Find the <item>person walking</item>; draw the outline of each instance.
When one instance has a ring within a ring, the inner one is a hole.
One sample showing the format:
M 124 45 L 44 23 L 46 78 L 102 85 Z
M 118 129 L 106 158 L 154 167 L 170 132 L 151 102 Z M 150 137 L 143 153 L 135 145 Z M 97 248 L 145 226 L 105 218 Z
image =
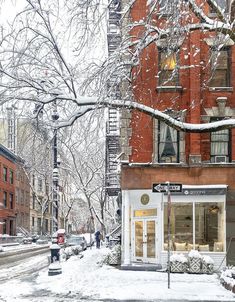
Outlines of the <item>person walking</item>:
M 95 233 L 96 247 L 97 248 L 99 249 L 100 247 L 101 234 L 99 230 Z

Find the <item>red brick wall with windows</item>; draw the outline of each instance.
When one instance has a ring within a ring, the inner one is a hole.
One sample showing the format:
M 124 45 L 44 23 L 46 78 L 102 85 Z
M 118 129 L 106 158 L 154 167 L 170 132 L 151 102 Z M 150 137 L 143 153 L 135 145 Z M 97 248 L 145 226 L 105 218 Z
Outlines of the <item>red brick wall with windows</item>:
M 16 233 L 16 218 L 15 197 L 15 182 L 16 162 L 12 161 L 6 157 L 4 155 L 0 154 L 0 235 L 3 234 L 3 231 L 10 235 L 15 235 Z M 4 180 L 4 167 L 7 172 L 7 181 Z M 4 194 L 6 194 L 7 198 L 7 202 L 6 207 L 3 202 L 4 200 Z M 10 179 L 10 171 L 13 172 L 13 183 L 11 183 Z M 12 197 L 12 203 L 11 201 L 10 203 L 11 199 Z
M 210 108 L 219 106 L 215 100 L 219 97 L 226 97 L 227 101 L 226 106 L 235 109 L 235 45 L 231 46 L 231 81 L 230 85 L 231 89 L 222 89 L 214 90 L 210 89 L 208 81 L 210 76 L 210 65 L 209 60 L 211 53 L 211 47 L 206 43 L 205 39 L 211 38 L 216 35 L 212 32 L 194 31 L 187 35 L 180 47 L 179 60 L 179 66 L 184 67 L 179 70 L 179 84 L 183 89 L 179 91 L 173 91 L 158 89 L 158 79 L 157 75 L 158 69 L 158 59 L 159 55 L 156 43 L 152 43 L 142 52 L 138 66 L 134 67 L 132 71 L 133 81 L 133 92 L 135 100 L 142 103 L 162 111 L 168 108 L 171 108 L 177 111 L 187 109 L 186 122 L 193 123 L 202 123 L 202 116 L 206 115 L 205 108 Z M 148 117 L 142 113 L 133 111 L 131 123 L 132 135 L 130 141 L 130 145 L 132 148 L 132 153 L 130 156 L 130 162 L 140 162 L 144 163 L 152 161 L 153 145 L 153 123 L 152 118 Z M 190 133 L 185 136 L 186 154 L 186 160 L 190 154 L 202 156 L 202 161 L 206 161 L 210 160 L 210 134 L 205 134 Z M 136 22 L 146 18 L 147 14 L 144 8 L 146 0 L 138 0 L 133 6 L 131 13 L 131 19 Z M 130 34 L 134 37 L 140 37 L 144 29 L 140 26 L 134 28 Z M 232 148 L 232 160 L 235 160 L 235 148 Z M 232 139 L 235 140 L 235 130 L 232 130 Z M 203 5 L 205 11 L 209 11 L 209 6 Z M 157 16 L 155 22 L 158 23 Z

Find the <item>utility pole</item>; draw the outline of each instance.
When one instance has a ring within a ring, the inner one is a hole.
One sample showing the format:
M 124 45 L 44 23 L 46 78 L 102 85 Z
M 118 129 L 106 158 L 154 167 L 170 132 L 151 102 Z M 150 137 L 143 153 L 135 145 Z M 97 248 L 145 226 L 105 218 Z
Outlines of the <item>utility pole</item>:
M 58 190 L 58 182 L 59 178 L 58 167 L 57 138 L 57 120 L 59 119 L 59 115 L 57 111 L 57 106 L 56 101 L 54 101 L 53 106 L 54 106 L 53 111 L 52 118 L 54 126 L 53 135 L 53 178 L 53 189 L 52 216 L 52 234 L 53 234 L 58 230 L 58 226 L 59 214 L 58 216 L 59 209 Z

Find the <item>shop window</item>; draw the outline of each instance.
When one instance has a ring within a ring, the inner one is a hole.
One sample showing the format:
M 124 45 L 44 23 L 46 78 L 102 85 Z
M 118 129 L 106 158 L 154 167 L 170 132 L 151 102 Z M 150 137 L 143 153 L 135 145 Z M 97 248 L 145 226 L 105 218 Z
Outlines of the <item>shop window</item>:
M 5 167 L 3 167 L 3 179 L 6 183 L 7 181 L 7 175 L 8 171 L 6 170 L 9 170 Z
M 176 86 L 179 84 L 178 77 L 178 70 L 177 65 L 178 58 L 176 49 L 162 48 L 160 49 L 159 50 L 159 72 L 158 76 L 159 76 L 158 86 Z
M 206 251 L 223 252 L 224 250 L 224 212 L 223 205 L 219 203 L 195 203 L 195 242 L 196 248 L 200 251 Z
M 211 77 L 210 84 L 208 84 L 212 87 L 230 87 L 231 83 L 230 82 L 231 72 L 230 68 L 231 64 L 231 50 L 229 47 L 225 47 L 219 50 L 216 48 L 212 48 L 211 59 Z
M 171 250 L 184 252 L 194 249 L 204 252 L 224 252 L 224 240 L 225 242 L 224 233 L 224 203 L 207 203 L 171 203 L 170 226 L 171 241 L 170 246 Z M 168 219 L 167 214 L 167 204 L 165 204 L 164 209 L 164 249 L 167 250 L 168 246 L 168 228 L 167 223 Z
M 163 122 L 159 122 L 159 129 L 158 134 L 159 132 L 158 145 L 158 156 L 159 162 L 171 163 L 175 163 L 179 162 L 179 132 L 173 128 L 169 127 L 168 125 Z
M 3 194 L 3 204 L 4 208 L 7 208 L 7 192 L 4 191 Z
M 211 162 L 216 163 L 230 162 L 231 154 L 231 137 L 230 130 L 228 129 L 224 129 L 219 131 L 213 132 L 211 134 Z M 214 119 L 211 121 L 220 120 L 218 119 Z

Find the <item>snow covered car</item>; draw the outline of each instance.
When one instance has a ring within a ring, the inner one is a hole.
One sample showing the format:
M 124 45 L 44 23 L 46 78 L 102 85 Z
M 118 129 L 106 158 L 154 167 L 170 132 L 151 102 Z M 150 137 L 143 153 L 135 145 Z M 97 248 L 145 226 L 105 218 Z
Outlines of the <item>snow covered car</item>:
M 70 236 L 72 237 L 68 238 L 65 245 L 67 246 L 65 247 L 71 246 L 69 247 L 74 247 L 76 246 L 81 248 L 81 250 L 86 250 L 87 248 L 87 244 L 86 240 L 84 236 Z

